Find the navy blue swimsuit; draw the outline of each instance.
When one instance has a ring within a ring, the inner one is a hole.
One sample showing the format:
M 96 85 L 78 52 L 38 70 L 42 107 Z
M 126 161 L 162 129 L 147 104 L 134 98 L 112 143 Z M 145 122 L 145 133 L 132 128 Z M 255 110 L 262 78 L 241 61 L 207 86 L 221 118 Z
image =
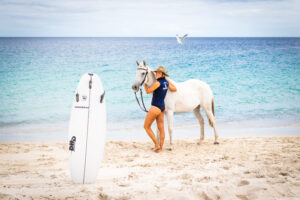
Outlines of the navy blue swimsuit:
M 167 92 L 168 91 L 169 83 L 165 78 L 166 77 L 161 77 L 156 80 L 160 82 L 160 86 L 153 92 L 153 96 L 152 100 L 151 105 L 154 106 L 158 107 L 161 111 L 162 113 L 165 109 L 165 104 L 164 100 Z

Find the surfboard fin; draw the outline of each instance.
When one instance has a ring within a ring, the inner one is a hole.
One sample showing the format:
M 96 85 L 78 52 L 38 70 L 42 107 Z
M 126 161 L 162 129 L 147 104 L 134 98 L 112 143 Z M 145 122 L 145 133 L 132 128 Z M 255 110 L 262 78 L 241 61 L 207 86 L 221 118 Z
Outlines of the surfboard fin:
M 80 94 L 76 93 L 76 102 L 80 101 L 79 100 L 79 95 Z
M 100 97 L 100 103 L 103 103 L 103 101 L 105 94 L 105 90 L 102 95 Z

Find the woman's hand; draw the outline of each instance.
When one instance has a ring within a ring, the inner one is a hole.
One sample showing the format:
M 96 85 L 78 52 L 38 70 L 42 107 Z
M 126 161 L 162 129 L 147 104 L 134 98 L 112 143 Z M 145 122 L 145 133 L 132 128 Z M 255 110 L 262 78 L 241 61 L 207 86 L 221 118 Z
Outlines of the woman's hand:
M 177 89 L 173 83 L 172 83 L 168 77 L 166 77 L 166 79 L 169 83 L 169 88 L 172 92 L 176 92 L 177 90 Z
M 160 83 L 161 82 L 157 81 L 149 88 L 147 87 L 145 83 L 144 86 L 144 87 L 147 94 L 154 92 L 159 86 L 160 88 Z

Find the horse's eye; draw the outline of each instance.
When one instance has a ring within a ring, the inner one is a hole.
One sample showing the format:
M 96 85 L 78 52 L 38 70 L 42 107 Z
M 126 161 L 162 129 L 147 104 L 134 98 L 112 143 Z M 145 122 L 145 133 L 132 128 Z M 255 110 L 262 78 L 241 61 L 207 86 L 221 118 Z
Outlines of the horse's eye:
M 143 75 L 145 75 L 144 71 L 142 74 Z

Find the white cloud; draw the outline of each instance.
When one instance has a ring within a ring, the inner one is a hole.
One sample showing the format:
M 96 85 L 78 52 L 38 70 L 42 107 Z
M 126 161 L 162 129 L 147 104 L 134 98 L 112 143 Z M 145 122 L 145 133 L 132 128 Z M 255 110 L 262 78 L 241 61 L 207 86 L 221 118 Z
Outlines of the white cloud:
M 64 1 L 52 0 L 37 1 L 35 0 L 3 0 L 0 5 L 0 36 L 172 36 L 178 33 L 183 33 L 187 32 L 192 36 L 206 36 L 210 37 L 217 36 L 300 36 L 300 2 L 295 0 L 277 1 L 228 1 L 224 0 L 218 1 L 206 1 L 188 0 L 184 1 L 160 0 L 154 0 L 150 1 L 144 0 L 135 1 L 123 0 L 113 0 L 109 1 L 97 0 L 68 0 Z

